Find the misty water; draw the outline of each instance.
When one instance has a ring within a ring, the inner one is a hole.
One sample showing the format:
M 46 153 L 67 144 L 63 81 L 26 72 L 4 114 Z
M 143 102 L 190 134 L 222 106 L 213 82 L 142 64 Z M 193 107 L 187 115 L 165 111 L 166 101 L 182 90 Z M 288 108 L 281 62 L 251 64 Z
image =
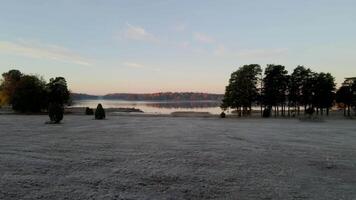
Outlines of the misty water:
M 76 100 L 72 106 L 73 107 L 86 107 L 95 108 L 100 102 L 104 108 L 134 108 L 142 110 L 144 113 L 161 114 L 169 114 L 173 112 L 181 111 L 198 112 L 208 112 L 212 114 L 216 114 L 221 113 L 220 105 L 220 101 L 135 101 L 113 100 Z

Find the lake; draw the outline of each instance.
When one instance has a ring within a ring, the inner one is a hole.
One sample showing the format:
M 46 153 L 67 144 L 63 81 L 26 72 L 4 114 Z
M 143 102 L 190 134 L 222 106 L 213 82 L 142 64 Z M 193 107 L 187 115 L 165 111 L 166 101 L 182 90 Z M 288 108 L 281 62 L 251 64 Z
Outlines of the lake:
M 76 100 L 71 107 L 86 107 L 95 108 L 100 102 L 104 108 L 136 108 L 141 110 L 146 113 L 159 114 L 169 114 L 173 112 L 181 111 L 200 112 L 209 112 L 212 114 L 217 114 L 221 113 L 220 102 L 214 101 L 135 101 L 113 100 Z

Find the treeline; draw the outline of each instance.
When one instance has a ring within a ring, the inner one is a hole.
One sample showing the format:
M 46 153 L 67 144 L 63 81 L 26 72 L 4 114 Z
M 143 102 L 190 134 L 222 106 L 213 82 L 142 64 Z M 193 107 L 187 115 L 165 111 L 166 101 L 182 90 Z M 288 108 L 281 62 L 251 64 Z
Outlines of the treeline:
M 95 100 L 100 98 L 102 97 L 97 95 L 93 95 L 82 93 L 71 93 L 71 98 L 73 101 L 78 100 Z
M 261 108 L 261 115 L 268 117 L 273 114 L 276 116 L 294 116 L 302 113 L 313 114 L 314 112 L 319 115 L 328 114 L 331 107 L 337 103 L 342 104 L 345 110 L 345 115 L 347 114 L 346 107 L 348 108 L 348 115 L 350 115 L 350 108 L 355 107 L 356 103 L 356 83 L 353 81 L 345 83 L 336 92 L 336 86 L 334 77 L 329 73 L 320 72 L 320 73 L 315 72 L 308 68 L 301 66 L 296 67 L 290 75 L 283 65 L 268 64 L 262 75 L 262 68 L 257 64 L 243 65 L 236 71 L 232 73 L 226 90 L 221 107 L 224 111 L 229 108 L 236 109 L 239 115 L 250 115 L 253 105 L 259 105 Z
M 36 112 L 47 111 L 52 110 L 62 112 L 63 105 L 69 102 L 70 98 L 70 93 L 67 87 L 67 84 L 65 78 L 61 77 L 52 78 L 48 83 L 41 77 L 34 75 L 23 74 L 18 70 L 11 70 L 2 74 L 2 79 L 0 82 L 0 101 L 1 105 L 10 105 L 13 110 L 20 112 Z
M 140 94 L 122 93 L 108 94 L 103 96 L 104 99 L 127 100 L 130 101 L 199 101 L 203 100 L 208 101 L 221 101 L 223 97 L 223 95 L 217 94 L 201 93 L 187 92 L 163 92 L 161 93 L 154 93 Z
M 87 100 L 100 99 L 115 100 L 138 101 L 221 101 L 223 97 L 223 95 L 219 94 L 201 93 L 187 92 L 165 92 L 161 93 L 148 93 L 144 94 L 124 93 L 117 93 L 104 95 L 102 96 L 85 94 L 81 93 L 72 93 L 71 96 L 73 100 Z

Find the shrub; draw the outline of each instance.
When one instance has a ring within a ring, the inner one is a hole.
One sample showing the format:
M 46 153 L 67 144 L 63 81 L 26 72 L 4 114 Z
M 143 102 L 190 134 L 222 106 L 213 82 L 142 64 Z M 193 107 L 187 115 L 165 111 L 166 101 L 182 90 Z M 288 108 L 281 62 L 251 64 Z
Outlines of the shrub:
M 93 115 L 94 113 L 93 109 L 92 109 L 88 107 L 86 107 L 85 114 L 86 115 Z
M 223 112 L 220 114 L 220 118 L 225 118 L 226 116 L 227 115 Z
M 263 117 L 265 118 L 269 118 L 271 115 L 271 108 L 265 108 L 263 111 Z
M 105 111 L 101 104 L 98 104 L 98 105 L 95 112 L 95 119 L 100 120 L 105 119 L 106 115 L 105 117 Z
M 60 122 L 63 118 L 64 110 L 63 106 L 59 103 L 50 103 L 49 105 L 48 112 L 50 120 L 53 123 L 60 123 Z

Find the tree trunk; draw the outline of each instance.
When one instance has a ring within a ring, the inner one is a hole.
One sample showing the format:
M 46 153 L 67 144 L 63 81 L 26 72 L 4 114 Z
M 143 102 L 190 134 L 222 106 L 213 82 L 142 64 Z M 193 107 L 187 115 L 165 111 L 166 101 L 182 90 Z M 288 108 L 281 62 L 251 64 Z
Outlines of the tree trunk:
M 282 115 L 284 118 L 285 114 L 285 104 L 282 104 Z
M 279 106 L 277 104 L 277 117 L 278 117 L 280 113 L 279 112 Z
M 292 116 L 291 115 L 290 110 L 290 103 L 288 106 L 288 117 Z
M 304 114 L 305 116 L 306 112 L 307 105 L 304 105 Z
M 326 110 L 326 115 L 329 116 L 329 106 Z

